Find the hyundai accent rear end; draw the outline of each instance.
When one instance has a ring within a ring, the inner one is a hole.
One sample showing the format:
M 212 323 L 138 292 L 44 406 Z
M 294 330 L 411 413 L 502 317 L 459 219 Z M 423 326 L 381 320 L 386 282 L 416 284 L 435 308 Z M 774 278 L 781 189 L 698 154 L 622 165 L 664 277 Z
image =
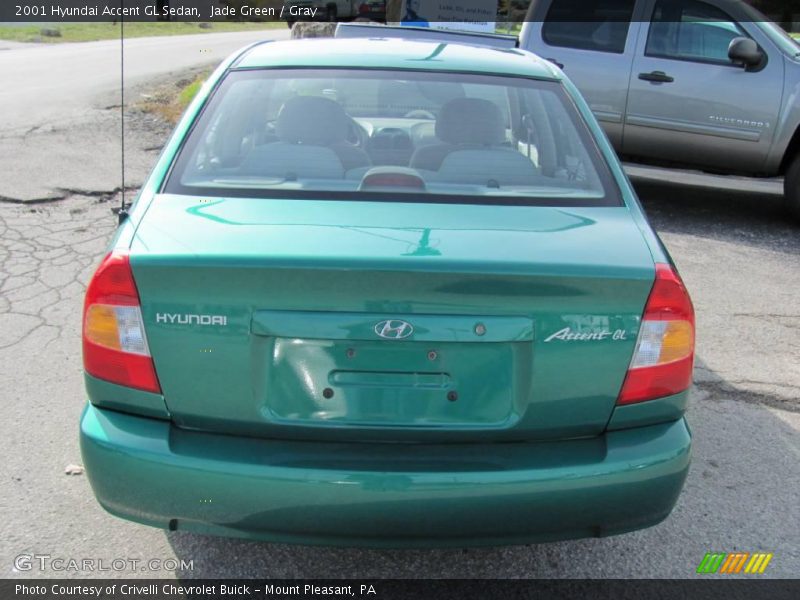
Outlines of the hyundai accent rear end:
M 583 100 L 560 71 L 529 53 L 459 45 L 374 39 L 262 43 L 238 53 L 219 68 L 187 112 L 88 287 L 82 326 L 88 402 L 80 422 L 83 457 L 98 502 L 112 514 L 156 527 L 297 543 L 387 546 L 506 544 L 620 533 L 652 525 L 666 518 L 679 496 L 690 462 L 690 435 L 684 417 L 694 355 L 694 318 L 691 301 L 666 251 L 648 224 L 615 156 Z

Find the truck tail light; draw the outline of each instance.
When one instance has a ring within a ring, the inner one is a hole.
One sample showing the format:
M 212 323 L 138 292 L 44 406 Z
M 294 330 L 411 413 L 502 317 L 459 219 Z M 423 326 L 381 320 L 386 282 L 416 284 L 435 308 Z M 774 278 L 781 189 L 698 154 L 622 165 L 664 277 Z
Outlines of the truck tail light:
M 646 305 L 633 357 L 617 403 L 621 405 L 636 403 L 668 396 L 684 391 L 691 386 L 694 357 L 695 333 L 695 317 L 690 297 L 680 277 L 672 266 L 665 264 L 657 264 L 655 281 Z
M 104 258 L 89 284 L 85 298 L 83 322 L 83 358 L 85 371 L 95 377 L 120 385 L 157 393 L 162 393 L 150 354 L 144 329 L 139 297 L 127 253 L 112 252 Z

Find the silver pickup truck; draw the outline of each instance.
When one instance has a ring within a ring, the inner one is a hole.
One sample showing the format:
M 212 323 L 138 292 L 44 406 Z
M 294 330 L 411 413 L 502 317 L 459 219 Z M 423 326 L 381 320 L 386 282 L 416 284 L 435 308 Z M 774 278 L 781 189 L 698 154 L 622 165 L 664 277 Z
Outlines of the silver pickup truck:
M 518 45 L 561 66 L 584 95 L 620 155 L 635 162 L 700 169 L 712 173 L 768 177 L 785 176 L 785 203 L 793 215 L 800 220 L 800 46 L 775 24 L 741 0 L 532 0 Z

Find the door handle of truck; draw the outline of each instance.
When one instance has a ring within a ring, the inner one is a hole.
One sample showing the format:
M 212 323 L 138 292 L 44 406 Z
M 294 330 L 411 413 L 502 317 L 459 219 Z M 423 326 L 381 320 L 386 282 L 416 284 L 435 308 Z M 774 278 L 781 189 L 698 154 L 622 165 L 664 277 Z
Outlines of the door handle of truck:
M 655 71 L 648 73 L 639 73 L 639 79 L 656 83 L 670 83 L 674 82 L 674 78 L 668 75 L 662 71 Z

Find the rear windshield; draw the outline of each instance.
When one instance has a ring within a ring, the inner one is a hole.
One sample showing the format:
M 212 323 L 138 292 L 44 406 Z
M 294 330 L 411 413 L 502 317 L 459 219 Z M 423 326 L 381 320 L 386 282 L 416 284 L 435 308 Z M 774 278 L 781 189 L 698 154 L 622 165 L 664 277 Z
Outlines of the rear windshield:
M 164 191 L 184 195 L 417 202 L 567 206 L 593 206 L 620 205 L 619 192 L 586 125 L 560 83 L 506 77 L 411 71 L 307 70 L 268 69 L 231 72 L 220 85 L 184 145 Z

